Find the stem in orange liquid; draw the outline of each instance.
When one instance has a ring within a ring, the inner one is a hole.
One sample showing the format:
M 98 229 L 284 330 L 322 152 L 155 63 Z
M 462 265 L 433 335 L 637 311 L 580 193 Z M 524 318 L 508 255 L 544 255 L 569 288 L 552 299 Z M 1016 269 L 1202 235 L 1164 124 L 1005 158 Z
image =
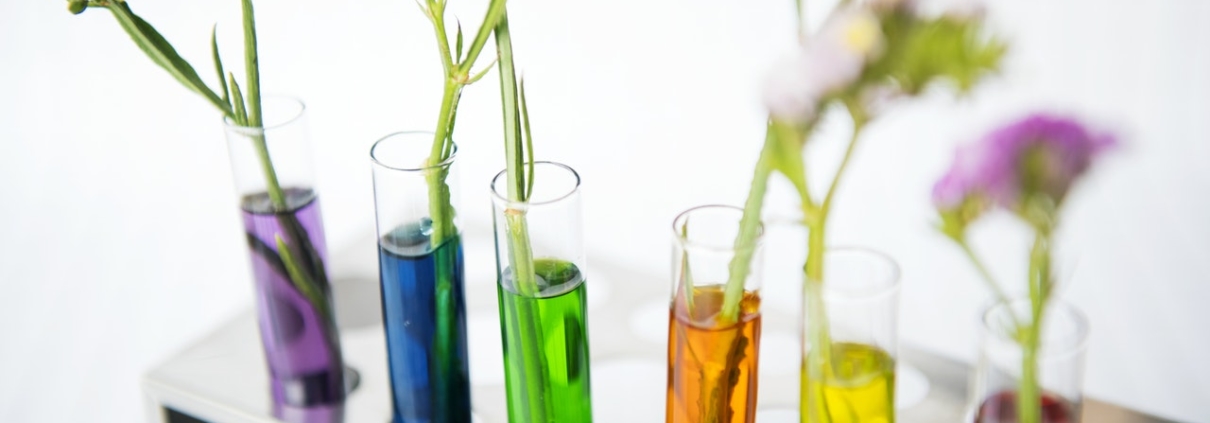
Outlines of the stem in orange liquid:
M 741 313 L 739 322 L 729 325 L 721 325 L 716 321 L 723 303 L 724 291 L 721 285 L 694 288 L 694 307 L 691 311 L 685 306 L 684 297 L 679 295 L 670 311 L 669 328 L 669 357 L 667 423 L 749 423 L 754 421 L 756 409 L 758 348 L 760 331 L 759 295 L 746 291 L 741 302 Z

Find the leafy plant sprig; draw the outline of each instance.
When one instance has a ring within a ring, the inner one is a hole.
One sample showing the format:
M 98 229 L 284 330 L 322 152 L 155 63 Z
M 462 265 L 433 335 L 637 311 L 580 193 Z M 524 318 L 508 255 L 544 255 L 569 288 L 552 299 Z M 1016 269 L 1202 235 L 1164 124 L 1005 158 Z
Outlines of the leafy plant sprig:
M 1007 314 L 1012 326 L 1006 335 L 1022 347 L 1022 365 L 1017 394 L 1017 415 L 1022 423 L 1041 422 L 1041 397 L 1037 361 L 1046 306 L 1051 300 L 1055 283 L 1052 266 L 1054 233 L 1066 195 L 1102 154 L 1116 146 L 1116 139 L 1110 134 L 1096 133 L 1072 119 L 1045 114 L 1036 114 L 991 132 L 972 147 L 959 148 L 951 169 L 934 187 L 933 200 L 940 217 L 939 230 L 959 246 L 974 265 Z M 1029 304 L 1028 315 L 1023 319 L 1012 306 L 1002 287 L 986 268 L 967 240 L 967 228 L 993 207 L 1008 211 L 1034 231 L 1034 241 L 1028 256 L 1027 288 Z
M 110 11 L 123 29 L 146 55 L 188 89 L 203 97 L 235 125 L 248 129 L 240 134 L 251 138 L 266 185 L 266 193 L 284 234 L 277 234 L 275 241 L 276 250 L 249 232 L 247 238 L 251 249 L 266 259 L 276 271 L 291 282 L 322 316 L 325 324 L 334 326 L 334 316 L 330 307 L 320 293 L 327 294 L 328 281 L 322 258 L 311 241 L 306 229 L 290 209 L 285 193 L 280 184 L 269 153 L 263 125 L 259 60 L 254 10 L 251 0 L 241 0 L 242 24 L 244 38 L 245 94 L 233 73 L 227 72 L 222 63 L 217 40 L 217 24 L 211 32 L 211 54 L 219 87 L 217 92 L 204 82 L 191 64 L 179 55 L 173 46 L 150 24 L 133 12 L 127 0 L 68 0 L 68 10 L 74 14 L 80 14 L 91 8 L 103 8 Z M 335 338 L 335 330 L 326 330 L 324 335 Z M 336 339 L 331 339 L 328 345 L 337 346 Z
M 791 182 L 799 196 L 804 225 L 808 227 L 808 255 L 804 268 L 808 342 L 812 347 L 806 359 L 806 368 L 816 380 L 827 363 L 832 363 L 830 338 L 823 301 L 824 261 L 827 221 L 832 211 L 836 194 L 866 126 L 877 117 L 880 104 L 896 98 L 913 97 L 939 82 L 948 82 L 962 92 L 968 91 L 979 78 L 995 71 L 1006 48 L 999 40 L 984 36 L 978 16 L 946 15 L 928 18 L 915 13 L 910 1 L 888 1 L 863 4 L 842 1 L 829 17 L 821 30 L 799 48 L 795 55 L 775 69 L 766 89 L 765 102 L 770 111 L 765 141 L 757 163 L 735 243 L 738 252 L 732 260 L 720 319 L 725 322 L 737 321 L 751 259 L 740 247 L 751 244 L 758 235 L 768 177 L 779 173 Z M 821 197 L 812 195 L 807 179 L 807 167 L 803 158 L 805 146 L 825 111 L 836 108 L 846 111 L 854 126 L 839 166 Z M 809 395 L 803 405 L 804 418 L 828 422 L 826 406 Z
M 445 17 L 447 0 L 417 0 L 418 5 L 433 27 L 445 77 L 443 93 L 428 164 L 434 169 L 425 175 L 429 188 L 429 202 L 432 225 L 431 245 L 435 247 L 458 233 L 453 220 L 455 212 L 450 202 L 450 191 L 445 181 L 448 171 L 438 166 L 448 160 L 454 152 L 453 136 L 459 103 L 464 88 L 482 79 L 490 69 L 490 65 L 479 71 L 472 73 L 472 69 L 496 26 L 504 15 L 506 0 L 492 0 L 488 7 L 485 17 L 474 38 L 464 51 L 464 37 L 460 22 L 455 26 L 455 45 L 451 50 Z
M 417 0 L 417 5 L 432 25 L 443 69 L 443 93 L 425 174 L 431 228 L 429 246 L 434 251 L 457 237 L 459 233 L 454 221 L 456 212 L 452 206 L 450 189 L 446 181 L 450 167 L 445 165 L 453 156 L 455 149 L 453 138 L 458 108 L 463 89 L 483 78 L 491 66 L 472 74 L 472 69 L 497 24 L 504 14 L 505 0 L 491 0 L 483 21 L 470 45 L 464 49 L 464 36 L 460 22 L 455 26 L 455 43 L 451 50 L 445 17 L 447 0 Z M 461 336 L 455 332 L 460 314 L 454 306 L 457 302 L 450 297 L 456 295 L 454 270 L 460 267 L 453 254 L 436 255 L 435 291 L 438 298 L 435 302 L 437 331 L 434 337 L 434 355 L 439 361 L 456 359 L 454 342 Z M 443 383 L 445 378 L 434 377 L 438 384 Z M 458 367 L 450 365 L 438 368 Z
M 797 96 L 798 105 L 783 107 L 781 98 L 765 99 L 772 110 L 766 132 L 766 137 L 745 204 L 740 233 L 736 239 L 736 246 L 748 245 L 757 236 L 768 178 L 775 173 L 783 175 L 791 182 L 800 197 L 804 223 L 810 228 L 811 246 L 806 272 L 809 280 L 822 280 L 822 258 L 825 223 L 830 214 L 837 189 L 854 154 L 864 127 L 877 117 L 873 102 L 916 96 L 929 87 L 949 82 L 964 94 L 981 77 L 995 71 L 1006 48 L 999 40 L 984 36 L 979 19 L 958 16 L 920 17 L 903 3 L 891 8 L 854 9 L 860 6 L 840 6 L 829 19 L 823 31 L 864 31 L 875 40 L 866 43 L 866 52 L 854 52 L 862 56 L 853 78 L 819 92 L 797 93 L 779 77 L 799 78 L 816 71 L 807 68 L 843 66 L 833 63 L 810 63 L 810 58 L 796 58 L 774 71 L 796 73 L 772 77 L 769 91 L 781 91 L 768 96 Z M 821 112 L 837 106 L 847 112 L 854 126 L 842 160 L 822 198 L 813 196 L 809 188 L 803 154 L 805 146 L 821 117 Z M 743 282 L 749 270 L 751 255 L 736 255 L 731 264 L 723 315 L 727 320 L 737 317 Z M 817 43 L 849 43 L 850 39 L 837 40 L 828 34 L 819 34 Z M 859 17 L 845 16 L 852 13 L 865 13 Z M 810 50 L 810 42 L 803 49 Z
M 535 261 L 529 236 L 527 213 L 535 182 L 532 132 L 530 126 L 524 80 L 516 75 L 511 35 L 507 14 L 503 14 L 494 31 L 497 51 L 499 55 L 497 66 L 500 80 L 506 163 L 506 187 L 507 205 L 504 211 L 508 247 L 509 267 L 512 271 L 514 287 L 523 297 L 532 298 L 539 295 Z M 522 382 L 526 393 L 520 412 L 527 417 L 527 421 L 542 422 L 549 421 L 553 413 L 550 402 L 540 394 L 551 390 L 549 378 L 540 375 L 536 377 L 524 377 Z M 526 327 L 516 332 L 517 339 L 525 348 L 540 352 L 542 345 L 537 322 L 530 316 L 537 316 L 536 304 L 526 300 L 516 301 L 518 324 Z M 525 369 L 546 369 L 545 353 L 521 354 Z
M 524 79 L 516 76 L 511 38 L 507 16 L 503 16 L 495 31 L 495 36 L 499 58 L 498 64 L 503 112 L 506 165 L 507 197 L 510 204 L 505 212 L 508 226 L 511 265 L 518 289 L 523 294 L 530 296 L 537 295 L 537 283 L 534 277 L 533 258 L 528 235 L 525 204 L 531 198 L 535 180 L 534 175 L 533 142 L 525 93 Z

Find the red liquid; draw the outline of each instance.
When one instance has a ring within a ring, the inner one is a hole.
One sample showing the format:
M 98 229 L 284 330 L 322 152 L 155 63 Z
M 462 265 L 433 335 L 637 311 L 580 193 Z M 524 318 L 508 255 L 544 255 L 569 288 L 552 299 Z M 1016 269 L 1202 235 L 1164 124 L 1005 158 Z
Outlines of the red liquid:
M 975 419 L 975 423 L 1018 423 L 1017 412 L 1016 392 L 1010 391 L 1002 391 L 986 399 L 980 407 Z M 1074 423 L 1078 421 L 1076 417 L 1075 408 L 1072 404 L 1052 394 L 1044 393 L 1041 399 L 1041 423 Z

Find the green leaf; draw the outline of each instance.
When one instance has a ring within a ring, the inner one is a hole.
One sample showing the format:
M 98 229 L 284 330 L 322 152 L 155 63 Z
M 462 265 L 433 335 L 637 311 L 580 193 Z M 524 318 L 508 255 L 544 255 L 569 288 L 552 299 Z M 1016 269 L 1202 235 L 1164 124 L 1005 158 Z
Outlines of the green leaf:
M 462 58 L 463 50 L 463 33 L 461 25 L 460 20 L 456 20 L 456 40 L 455 63 L 460 63 Z
M 230 107 L 202 81 L 193 67 L 180 56 L 166 39 L 148 23 L 133 13 L 126 2 L 113 2 L 108 8 L 113 14 L 121 26 L 130 36 L 137 46 L 157 64 L 167 71 L 176 79 L 191 90 L 203 96 L 224 113 L 230 116 L 231 112 Z
M 803 157 L 804 142 L 813 130 L 817 117 L 806 124 L 801 126 L 780 122 L 770 122 L 768 138 L 765 148 L 770 149 L 768 164 L 770 168 L 785 176 L 795 187 L 800 194 L 808 192 L 805 177 L 805 165 Z
M 520 79 L 520 115 L 522 120 L 526 146 L 525 155 L 528 168 L 525 178 L 527 186 L 524 197 L 526 201 L 532 196 L 534 181 L 534 162 L 532 133 L 530 127 L 529 115 L 525 92 L 524 78 Z
M 490 63 L 478 73 L 469 78 L 465 84 L 465 85 L 469 85 L 474 83 L 482 79 L 497 63 L 500 57 L 497 57 Z
M 232 119 L 238 126 L 248 126 L 248 117 L 243 94 L 234 74 L 229 73 L 230 85 L 232 91 L 233 109 L 233 114 Z
M 682 289 L 686 305 L 686 310 L 689 316 L 693 316 L 695 285 L 691 273 L 691 269 L 689 261 L 689 255 L 687 251 L 682 251 L 682 259 L 680 264 L 682 269 L 683 281 L 681 289 Z M 689 235 L 689 221 L 688 216 L 681 229 L 681 239 L 688 240 Z
M 480 27 L 476 36 L 467 52 L 466 59 L 459 67 L 462 73 L 469 73 L 477 58 L 485 44 L 489 35 L 494 31 L 498 32 L 499 25 L 505 21 L 505 16 L 506 12 L 505 8 L 506 0 L 492 0 L 487 11 L 483 22 Z M 496 44 L 499 45 L 499 39 Z
M 212 38 L 211 42 L 212 52 L 212 58 L 216 69 L 216 73 L 222 89 L 222 98 L 225 104 L 230 105 L 230 91 L 227 83 L 226 74 L 222 63 L 217 40 L 217 24 L 215 24 L 212 30 Z
M 247 88 L 247 127 L 263 127 L 262 117 L 260 85 L 259 63 L 257 47 L 257 39 L 253 7 L 250 0 L 242 0 L 243 23 L 245 42 L 245 64 Z
M 884 22 L 883 30 L 888 41 L 887 51 L 881 59 L 873 65 L 867 76 L 875 78 L 888 77 L 896 81 L 906 93 L 917 94 L 939 80 L 949 81 L 961 92 L 967 92 L 981 78 L 997 70 L 1007 47 L 1003 42 L 993 37 L 986 36 L 979 21 L 944 16 L 928 20 L 901 16 L 888 19 Z
M 770 123 L 767 127 L 766 139 L 756 166 L 744 206 L 739 228 L 734 244 L 735 253 L 728 265 L 729 274 L 725 288 L 723 304 L 719 318 L 722 323 L 738 322 L 741 301 L 743 297 L 745 280 L 748 275 L 755 249 L 751 247 L 762 232 L 761 217 L 768 180 L 774 170 L 773 162 L 777 154 L 777 143 L 774 124 Z
M 524 174 L 521 168 L 524 166 L 521 122 L 519 113 L 517 85 L 512 53 L 511 38 L 509 31 L 507 16 L 501 16 L 495 30 L 495 36 L 498 52 L 500 56 L 498 63 L 504 123 L 505 150 L 507 179 L 507 193 L 510 201 L 525 201 L 525 189 Z

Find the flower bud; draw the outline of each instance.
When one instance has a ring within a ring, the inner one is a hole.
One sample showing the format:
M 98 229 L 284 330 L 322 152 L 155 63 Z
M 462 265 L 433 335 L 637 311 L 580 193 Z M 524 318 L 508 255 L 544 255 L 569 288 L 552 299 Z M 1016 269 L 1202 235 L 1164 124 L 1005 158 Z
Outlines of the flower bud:
M 77 15 L 84 12 L 88 6 L 87 0 L 70 0 L 68 3 L 68 9 L 73 15 Z

